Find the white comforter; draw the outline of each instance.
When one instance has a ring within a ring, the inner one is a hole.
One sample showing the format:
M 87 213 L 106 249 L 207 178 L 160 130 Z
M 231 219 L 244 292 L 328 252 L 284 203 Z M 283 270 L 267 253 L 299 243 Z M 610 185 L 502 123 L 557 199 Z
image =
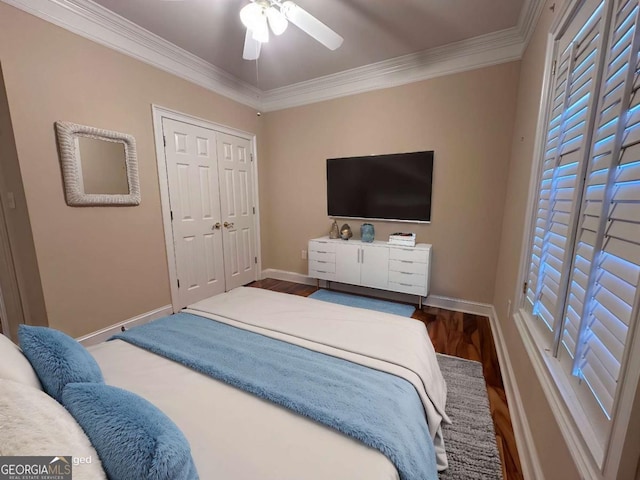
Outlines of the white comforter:
M 116 340 L 88 348 L 102 368 L 106 382 L 136 392 L 161 408 L 182 430 L 190 441 L 195 462 L 202 479 L 248 480 L 298 480 L 351 480 L 355 479 L 380 480 L 399 479 L 392 463 L 381 453 L 335 431 L 270 403 L 122 341 Z M 431 342 L 422 323 L 392 315 L 346 307 L 310 299 L 253 288 L 240 288 L 192 305 L 188 312 L 223 322 L 404 377 L 414 385 L 422 400 L 435 446 L 439 470 L 447 467 L 440 426 L 447 420 L 445 413 L 446 386 L 439 369 Z

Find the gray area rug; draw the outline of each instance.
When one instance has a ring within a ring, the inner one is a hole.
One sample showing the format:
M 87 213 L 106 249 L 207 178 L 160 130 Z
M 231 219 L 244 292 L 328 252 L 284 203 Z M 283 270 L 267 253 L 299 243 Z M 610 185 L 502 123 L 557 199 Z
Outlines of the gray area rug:
M 440 480 L 487 480 L 502 480 L 501 461 L 497 447 L 495 434 L 481 363 L 440 354 L 436 355 L 448 388 L 447 412 L 453 424 L 443 426 L 443 434 L 450 467 L 439 475 Z

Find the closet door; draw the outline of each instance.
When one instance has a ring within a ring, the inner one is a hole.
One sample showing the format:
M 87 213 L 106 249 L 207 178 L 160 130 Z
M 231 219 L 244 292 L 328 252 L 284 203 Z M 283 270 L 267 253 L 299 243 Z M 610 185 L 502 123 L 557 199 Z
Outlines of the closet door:
M 257 265 L 255 219 L 255 210 L 252 161 L 250 142 L 246 139 L 217 132 L 217 139 L 218 167 L 220 182 L 220 204 L 223 227 L 224 258 L 226 289 L 229 290 L 249 283 L 257 279 Z
M 216 156 L 216 131 L 164 118 L 163 129 L 166 145 L 165 150 L 171 209 L 172 225 L 176 267 L 178 277 L 179 305 L 173 307 L 180 308 L 225 291 L 225 283 L 223 253 L 223 238 L 220 211 L 218 170 Z

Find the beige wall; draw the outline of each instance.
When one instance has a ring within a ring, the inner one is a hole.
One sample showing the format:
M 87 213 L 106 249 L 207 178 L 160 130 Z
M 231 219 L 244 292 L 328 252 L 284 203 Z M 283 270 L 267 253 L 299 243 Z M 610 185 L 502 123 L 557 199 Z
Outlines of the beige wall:
M 46 323 L 78 336 L 170 303 L 170 299 L 151 117 L 151 104 L 157 104 L 258 134 L 263 267 L 306 273 L 306 263 L 299 257 L 309 238 L 326 234 L 331 223 L 326 214 L 325 158 L 332 157 L 435 149 L 432 224 L 409 227 L 418 233 L 418 241 L 433 243 L 432 293 L 495 304 L 546 480 L 579 478 L 524 349 L 520 336 L 507 314 L 507 300 L 514 301 L 534 141 L 542 79 L 546 34 L 555 14 L 545 7 L 536 32 L 521 62 L 508 63 L 408 85 L 266 114 L 259 118 L 253 110 L 142 63 L 81 38 L 0 2 L 0 55 L 15 138 L 15 151 L 2 150 L 3 160 L 19 158 L 5 174 L 18 194 L 18 227 L 25 242 L 26 289 L 34 323 Z M 74 208 L 65 205 L 53 124 L 58 119 L 134 134 L 138 148 L 142 201 L 140 207 Z M 408 228 L 406 224 L 375 222 L 377 239 L 384 239 L 391 231 Z M 19 172 L 23 177 L 25 197 L 20 196 Z M 4 104 L 3 137 L 9 124 Z M 29 228 L 33 229 L 33 243 L 29 257 Z M 361 221 L 350 221 L 355 233 Z
M 526 206 L 530 180 L 544 69 L 547 35 L 556 14 L 547 8 L 556 0 L 550 0 L 543 10 L 540 20 L 521 62 L 520 82 L 518 87 L 517 108 L 507 183 L 507 190 L 494 297 L 492 302 L 496 309 L 515 376 L 546 480 L 571 480 L 580 478 L 557 426 L 552 412 L 535 374 L 517 329 L 507 313 L 508 299 L 515 305 L 515 293 L 521 283 L 517 276 L 522 245 L 523 230 L 528 217 Z M 556 4 L 555 13 L 560 9 Z
M 121 54 L 82 38 L 0 2 L 0 54 L 20 165 L 33 232 L 49 324 L 76 337 L 171 303 L 163 231 L 151 112 L 151 104 L 156 104 L 260 135 L 260 118 L 249 108 Z M 142 201 L 139 207 L 70 207 L 65 204 L 53 125 L 56 120 L 63 120 L 131 134 L 137 139 Z
M 328 234 L 331 223 L 326 211 L 326 177 L 325 162 L 326 158 L 429 150 L 435 151 L 431 224 L 409 224 L 375 221 L 376 239 L 384 240 L 392 231 L 407 230 L 416 231 L 418 242 L 433 243 L 433 256 L 431 293 L 488 303 L 492 301 L 506 187 L 507 165 L 515 113 L 514 109 L 519 68 L 518 61 L 392 88 L 266 114 L 265 136 L 268 165 L 261 174 L 261 186 L 268 201 L 262 204 L 263 219 L 271 228 L 267 240 L 263 234 L 264 267 L 307 274 L 307 264 L 300 256 L 309 239 Z M 363 220 L 350 220 L 355 237 Z

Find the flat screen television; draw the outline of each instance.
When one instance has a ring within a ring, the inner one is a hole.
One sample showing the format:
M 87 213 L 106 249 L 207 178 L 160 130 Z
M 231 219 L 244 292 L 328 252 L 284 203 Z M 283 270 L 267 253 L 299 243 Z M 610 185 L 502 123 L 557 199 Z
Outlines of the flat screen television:
M 327 159 L 327 193 L 328 215 L 332 217 L 418 222 L 430 222 L 431 217 L 432 178 L 434 151 L 429 151 L 356 157 Z

